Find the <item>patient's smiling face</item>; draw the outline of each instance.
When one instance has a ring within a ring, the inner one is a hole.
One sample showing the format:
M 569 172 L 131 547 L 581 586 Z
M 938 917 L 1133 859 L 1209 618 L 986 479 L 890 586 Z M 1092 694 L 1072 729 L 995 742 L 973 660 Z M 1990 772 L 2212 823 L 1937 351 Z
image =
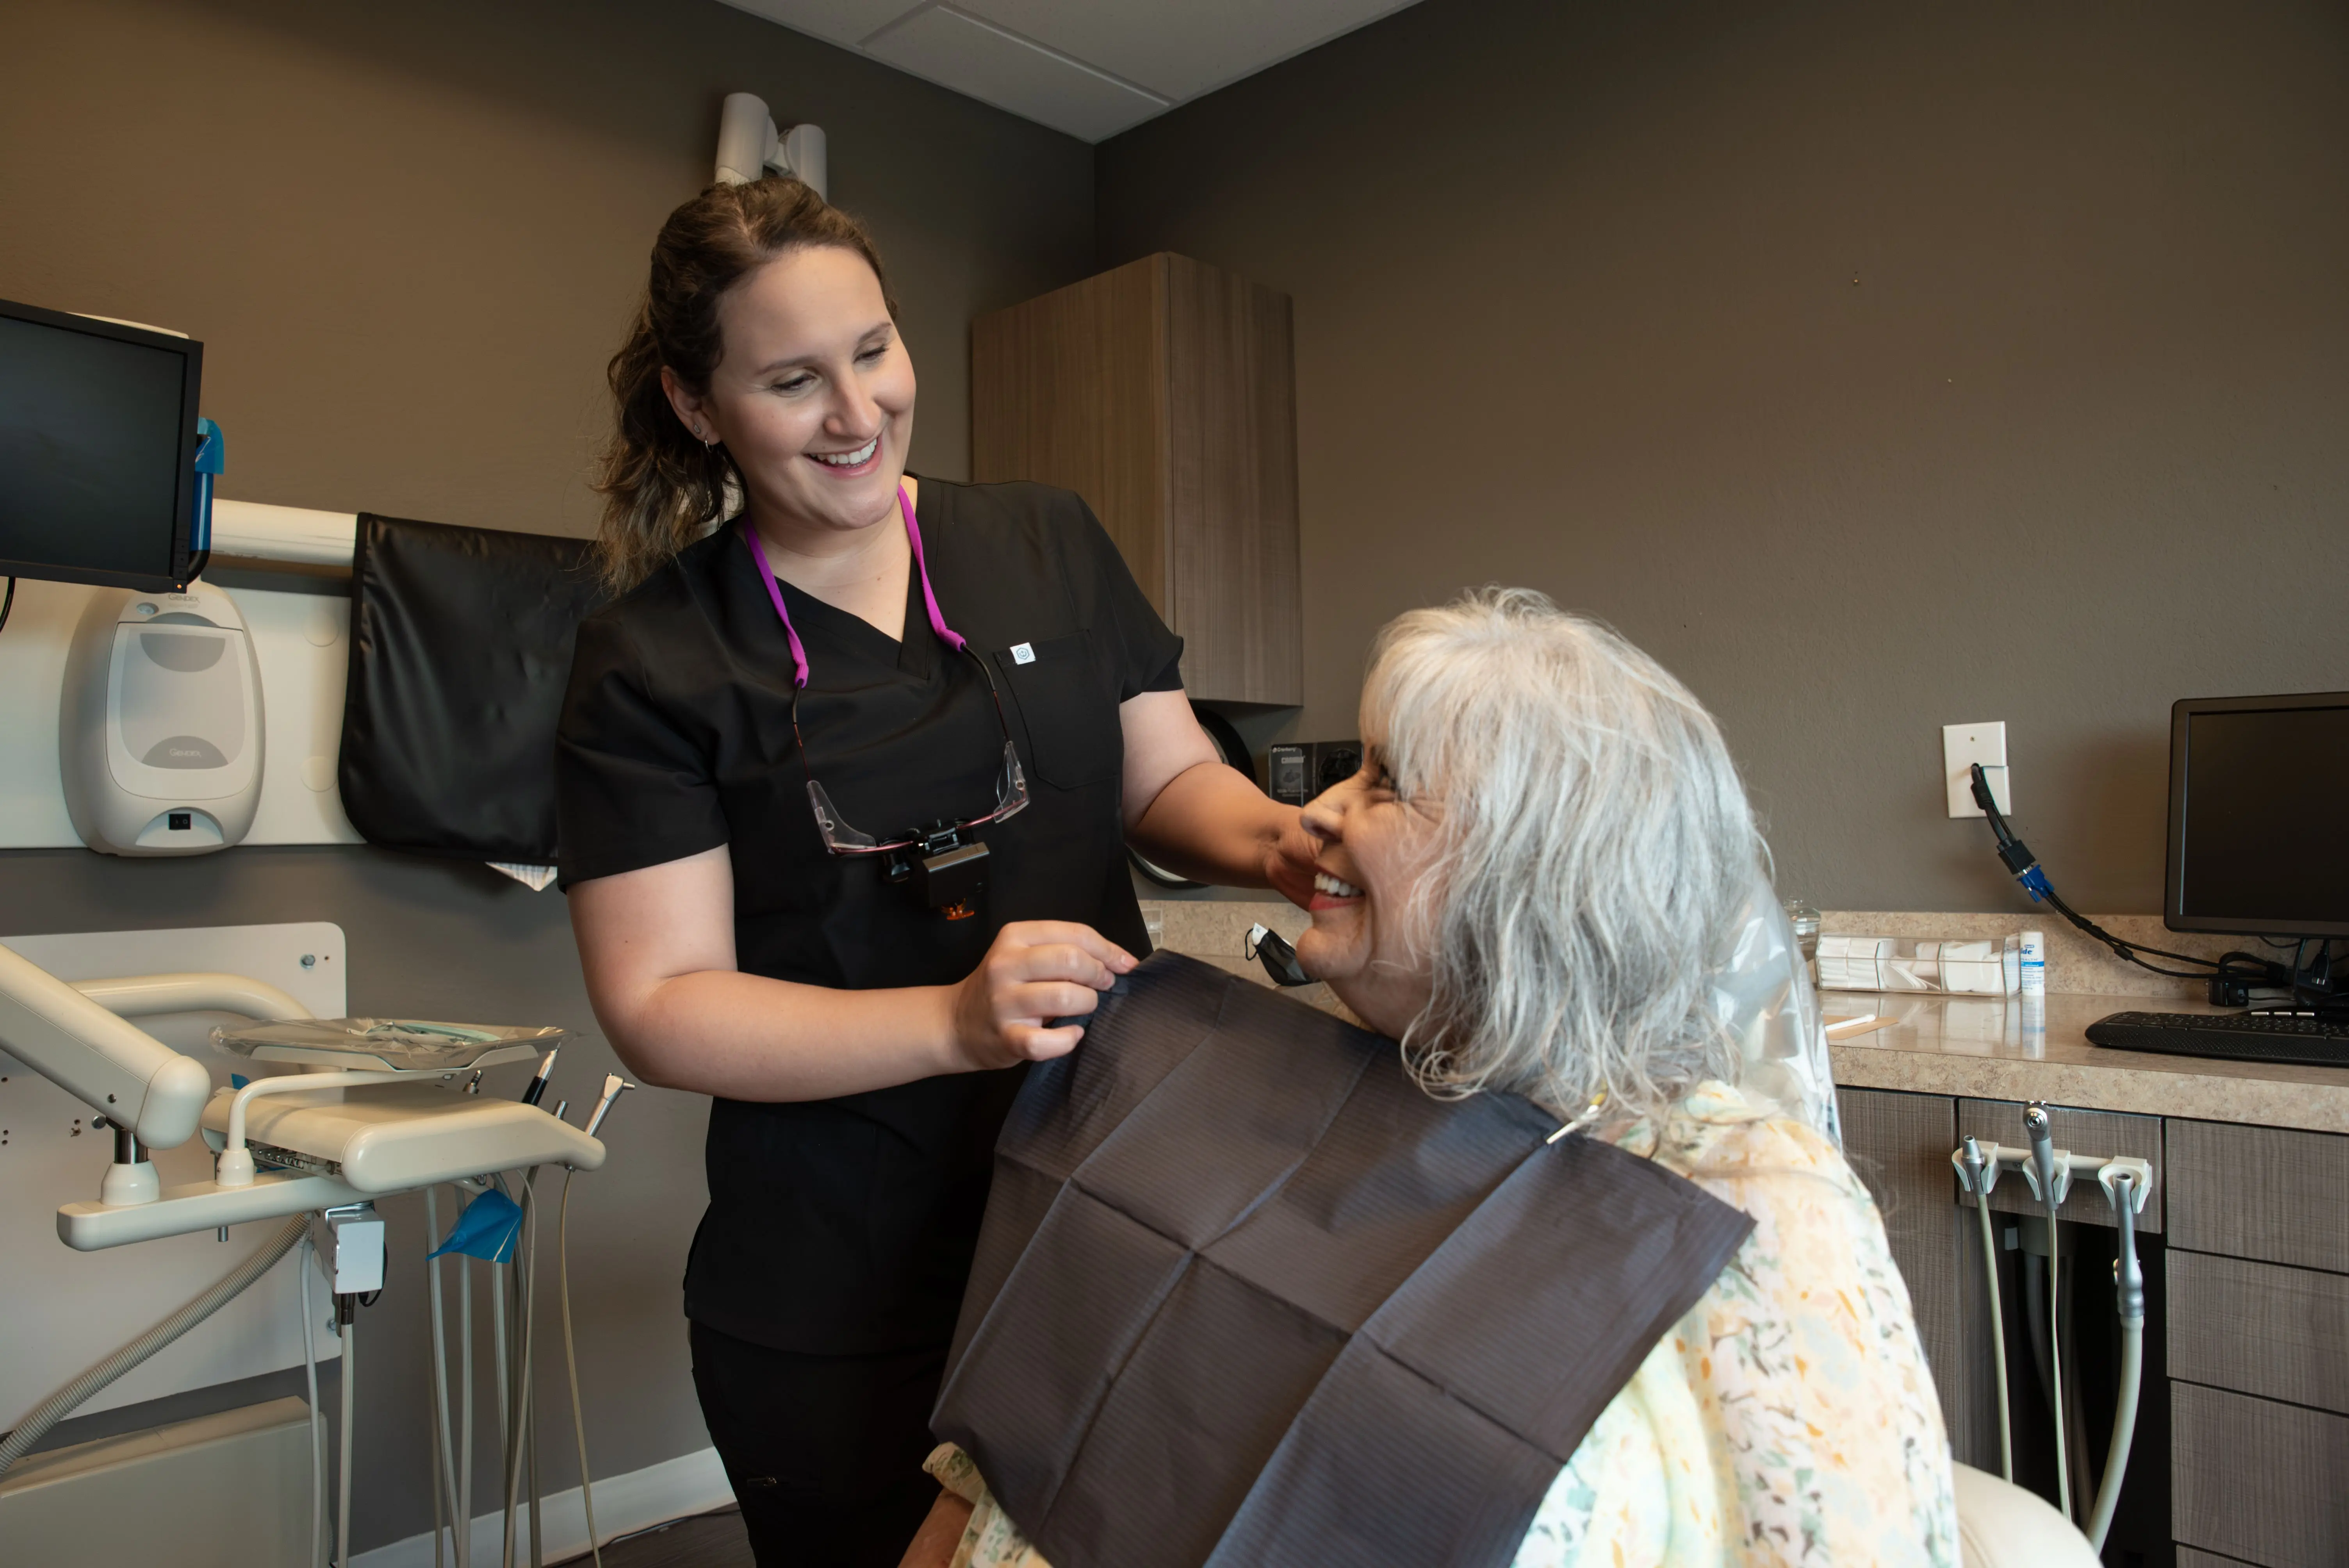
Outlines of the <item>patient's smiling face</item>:
M 1310 926 L 1297 944 L 1299 962 L 1308 974 L 1328 982 L 1350 1010 L 1378 1031 L 1398 1037 L 1428 1004 L 1432 960 L 1428 901 L 1413 895 L 1433 865 L 1441 838 L 1440 822 L 1429 800 L 1399 799 L 1378 744 L 1366 731 L 1362 769 L 1319 796 L 1305 809 L 1305 826 L 1322 840 Z

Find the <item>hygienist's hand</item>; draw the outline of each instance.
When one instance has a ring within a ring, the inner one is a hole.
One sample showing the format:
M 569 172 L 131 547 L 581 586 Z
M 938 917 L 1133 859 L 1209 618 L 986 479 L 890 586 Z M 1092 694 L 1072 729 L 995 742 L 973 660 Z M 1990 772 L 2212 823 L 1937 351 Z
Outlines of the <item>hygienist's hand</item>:
M 1266 853 L 1264 871 L 1266 883 L 1299 907 L 1309 907 L 1313 893 L 1318 858 L 1322 849 L 1322 841 L 1306 828 L 1303 812 L 1289 808 L 1288 819 Z
M 1016 922 L 1004 926 L 976 969 L 954 989 L 953 1019 L 957 1047 L 973 1068 L 994 1068 L 1062 1056 L 1074 1047 L 1084 1033 L 1081 1024 L 1047 1027 L 1050 1020 L 1086 1016 L 1096 1009 L 1099 995 L 1136 965 L 1136 958 L 1088 926 L 1062 922 Z

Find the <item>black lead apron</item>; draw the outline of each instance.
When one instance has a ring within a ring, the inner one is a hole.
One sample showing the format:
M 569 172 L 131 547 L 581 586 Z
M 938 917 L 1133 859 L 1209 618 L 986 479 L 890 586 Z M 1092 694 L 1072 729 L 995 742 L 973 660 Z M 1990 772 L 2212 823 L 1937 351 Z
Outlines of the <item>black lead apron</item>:
M 1004 737 L 977 668 L 936 638 L 912 573 L 902 641 L 785 584 L 781 591 L 811 666 L 798 717 L 809 753 L 804 767 L 792 738 L 792 653 L 746 544 L 733 528 L 718 530 L 582 627 L 560 738 L 561 857 L 566 884 L 728 847 L 734 873 L 737 965 L 743 972 L 847 990 L 950 984 L 968 975 L 1005 923 L 1045 919 L 1082 922 L 1139 954 L 1147 949 L 1122 849 L 1120 703 L 1143 691 L 1179 688 L 1180 642 L 1159 621 L 1091 512 L 1076 496 L 1034 485 L 965 486 L 923 480 L 917 507 L 931 581 L 947 623 L 989 665 L 1031 792 L 1027 810 L 978 830 L 991 856 L 977 916 L 950 922 L 885 880 L 877 858 L 827 855 L 807 800 L 811 771 L 850 824 L 888 836 L 925 820 L 977 817 L 992 808 Z M 821 1102 L 713 1102 L 706 1152 L 709 1198 L 686 1274 L 686 1312 L 696 1325 L 742 1344 L 802 1358 L 941 1354 L 951 1333 L 986 1201 L 992 1145 L 1020 1078 L 1014 1070 L 947 1076 Z

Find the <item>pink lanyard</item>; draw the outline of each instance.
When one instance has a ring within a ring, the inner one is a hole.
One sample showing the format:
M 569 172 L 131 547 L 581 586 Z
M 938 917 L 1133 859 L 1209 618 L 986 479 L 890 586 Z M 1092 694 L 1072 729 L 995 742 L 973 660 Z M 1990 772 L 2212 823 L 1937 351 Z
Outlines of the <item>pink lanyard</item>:
M 922 538 L 912 505 L 901 483 L 896 493 L 931 629 L 942 642 L 957 651 L 968 651 L 966 640 L 946 624 L 926 572 Z M 740 526 L 759 567 L 761 578 L 787 635 L 794 666 L 796 689 L 808 686 L 810 665 L 756 531 L 745 515 Z

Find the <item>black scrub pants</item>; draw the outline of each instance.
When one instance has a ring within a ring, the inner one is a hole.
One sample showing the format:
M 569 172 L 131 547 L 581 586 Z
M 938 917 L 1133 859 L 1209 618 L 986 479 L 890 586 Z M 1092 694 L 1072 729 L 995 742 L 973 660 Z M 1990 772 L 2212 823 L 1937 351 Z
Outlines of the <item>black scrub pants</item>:
M 935 1444 L 927 1425 L 947 1362 L 947 1346 L 874 1356 L 833 1357 L 794 1354 L 750 1344 L 694 1323 L 689 1331 L 694 1381 L 706 1424 L 739 1501 L 759 1568 L 895 1568 L 940 1491 L 938 1483 L 920 1468 Z

